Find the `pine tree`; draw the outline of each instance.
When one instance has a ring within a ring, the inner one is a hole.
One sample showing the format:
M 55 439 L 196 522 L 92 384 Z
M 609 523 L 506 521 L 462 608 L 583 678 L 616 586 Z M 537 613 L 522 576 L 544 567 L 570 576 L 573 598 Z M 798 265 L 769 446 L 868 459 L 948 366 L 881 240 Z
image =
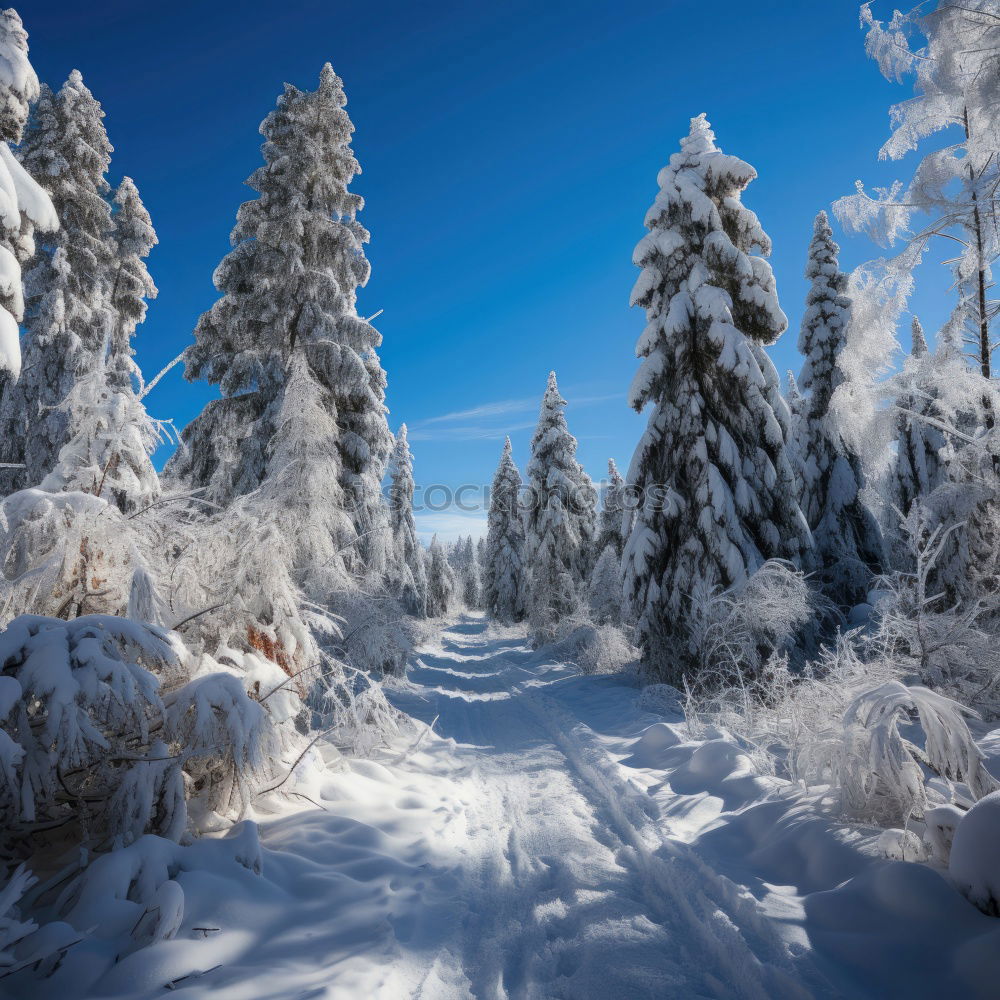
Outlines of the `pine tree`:
M 626 507 L 626 492 L 624 480 L 620 474 L 614 459 L 608 459 L 608 485 L 604 491 L 602 504 L 598 520 L 595 550 L 603 555 L 604 550 L 610 545 L 620 559 L 624 547 L 625 541 L 630 530 L 631 511 Z
M 747 163 L 718 151 L 709 124 L 701 114 L 658 179 L 660 191 L 645 220 L 649 233 L 637 244 L 633 260 L 643 270 L 632 293 L 632 303 L 645 309 L 648 323 L 636 347 L 642 362 L 631 387 L 630 404 L 638 411 L 651 407 L 648 425 L 631 462 L 627 483 L 642 499 L 624 554 L 624 589 L 635 617 L 646 670 L 676 680 L 690 661 L 690 597 L 698 590 L 729 587 L 747 579 L 765 560 L 776 557 L 799 561 L 810 547 L 809 531 L 794 496 L 794 477 L 785 449 L 789 420 L 776 373 L 764 350 L 786 327 L 769 265 L 750 251 L 770 252 L 770 241 L 753 213 L 741 205 L 740 194 L 757 174 Z
M 597 624 L 619 624 L 622 619 L 622 589 L 621 558 L 613 544 L 608 544 L 603 550 L 594 568 L 589 585 L 588 600 L 592 615 Z
M 9 9 L 0 11 L 0 338 L 0 395 L 22 370 L 18 326 L 23 318 L 24 304 L 21 267 L 34 253 L 33 231 L 51 232 L 58 227 L 58 220 L 48 195 L 13 156 L 9 146 L 21 143 L 30 103 L 39 98 L 39 84 L 28 58 L 27 34 L 16 11 Z
M 792 371 L 788 369 L 786 373 L 788 386 L 786 400 L 789 412 L 789 432 L 787 442 L 787 451 L 796 481 L 796 496 L 801 496 L 803 487 L 804 473 L 802 465 L 805 448 L 805 436 L 807 425 L 807 403 L 799 388 L 798 383 Z
M 531 444 L 532 455 L 527 468 L 531 496 L 526 518 L 526 562 L 530 568 L 529 583 L 530 613 L 536 637 L 543 640 L 552 635 L 554 624 L 576 606 L 579 589 L 588 578 L 594 558 L 593 548 L 595 525 L 596 491 L 575 457 L 578 442 L 569 432 L 564 413 L 566 402 L 559 393 L 555 373 L 551 371 L 541 406 L 539 419 Z
M 136 372 L 132 339 L 138 326 L 145 320 L 148 300 L 156 297 L 157 289 L 144 262 L 158 240 L 149 215 L 131 178 L 125 176 L 115 191 L 113 223 L 114 255 L 110 301 L 114 314 L 114 323 L 109 348 L 109 379 L 114 388 L 125 389 L 131 387 L 133 376 Z
M 488 525 L 483 562 L 484 584 L 484 605 L 487 612 L 501 623 L 509 624 L 522 620 L 526 607 L 526 568 L 524 562 L 524 532 L 520 502 L 521 478 L 512 456 L 511 442 L 508 436 L 492 483 L 488 516 Z
M 116 388 L 111 377 L 109 358 L 95 359 L 93 370 L 77 378 L 67 398 L 59 406 L 67 415 L 72 435 L 60 449 L 55 467 L 41 482 L 41 488 L 49 492 L 79 491 L 91 493 L 114 504 L 126 515 L 149 506 L 160 494 L 159 478 L 149 456 L 163 439 L 159 423 L 151 419 L 133 387 Z
M 77 382 L 102 366 L 114 320 L 109 295 L 114 267 L 114 244 L 106 175 L 112 150 L 103 124 L 104 112 L 75 69 L 57 95 L 43 86 L 19 152 L 23 167 L 46 187 L 61 225 L 51 240 L 38 247 L 25 272 L 26 304 L 22 378 L 6 387 L 0 407 L 2 461 L 25 465 L 4 480 L 9 491 L 39 484 L 56 467 L 62 447 L 80 433 L 71 421 L 80 411 L 63 403 L 72 396 Z
M 352 522 L 345 511 L 340 484 L 340 455 L 336 446 L 337 434 L 335 415 L 329 392 L 316 377 L 306 358 L 304 347 L 292 353 L 276 413 L 274 433 L 268 442 L 266 474 L 256 496 L 271 509 L 280 512 L 289 569 L 292 578 L 308 597 L 318 601 L 328 600 L 331 592 L 346 583 L 345 553 L 349 551 L 355 538 Z
M 247 181 L 260 197 L 242 204 L 232 236 L 234 247 L 215 271 L 215 284 L 223 296 L 201 317 L 186 356 L 186 377 L 218 384 L 224 398 L 211 403 L 183 434 L 187 447 L 171 465 L 172 472 L 207 490 L 209 497 L 222 504 L 257 487 L 266 472 L 267 443 L 275 429 L 276 409 L 289 357 L 299 343 L 337 418 L 340 486 L 355 527 L 357 569 L 383 566 L 389 528 L 379 488 L 392 444 L 384 406 L 385 376 L 376 354 L 381 335 L 356 312 L 357 288 L 367 282 L 371 268 L 362 250 L 370 235 L 356 219 L 364 200 L 347 189 L 360 168 L 349 145 L 354 128 L 346 112 L 342 82 L 327 63 L 322 70 L 318 90 L 306 93 L 289 85 L 261 126 L 264 163 Z
M 434 535 L 429 550 L 427 612 L 430 617 L 442 617 L 450 612 L 455 596 L 456 584 L 454 572 L 449 563 L 447 555 L 436 534 Z
M 902 393 L 897 401 L 900 411 L 897 421 L 896 453 L 891 476 L 891 502 L 904 518 L 917 499 L 928 496 L 947 479 L 947 470 L 943 453 L 946 444 L 943 432 L 924 417 L 941 418 L 935 403 L 935 389 L 926 377 L 928 364 L 933 362 L 919 319 L 914 315 L 911 330 L 911 361 L 905 374 L 912 380 L 912 390 Z
M 842 379 L 837 360 L 844 347 L 851 306 L 847 292 L 848 276 L 839 270 L 838 251 L 825 211 L 816 215 L 805 275 L 811 282 L 799 336 L 799 350 L 805 358 L 798 382 L 805 396 L 803 419 L 795 429 L 798 447 L 797 464 L 801 480 L 800 505 L 814 537 L 812 560 L 825 595 L 838 607 L 851 607 L 864 599 L 872 576 L 881 570 L 882 558 L 880 534 L 876 521 L 858 496 L 863 481 L 860 458 L 848 449 L 839 432 L 829 404 Z
M 389 515 L 393 541 L 394 558 L 390 573 L 390 579 L 408 611 L 412 614 L 423 617 L 426 613 L 427 595 L 427 581 L 413 514 L 414 483 L 413 474 L 413 456 L 409 449 L 406 424 L 403 423 L 396 437 L 390 467 Z
M 481 572 L 475 543 L 470 534 L 465 543 L 463 549 L 463 569 L 461 577 L 463 602 L 468 609 L 477 610 L 482 607 L 482 595 Z

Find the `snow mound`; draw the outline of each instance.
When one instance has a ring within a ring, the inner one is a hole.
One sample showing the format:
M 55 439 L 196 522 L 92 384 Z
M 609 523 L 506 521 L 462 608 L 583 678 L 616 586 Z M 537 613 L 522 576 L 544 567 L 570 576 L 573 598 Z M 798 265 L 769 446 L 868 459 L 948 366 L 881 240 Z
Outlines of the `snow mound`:
M 805 908 L 810 941 L 830 958 L 852 969 L 857 983 L 855 995 L 880 996 L 995 998 L 1000 980 L 1000 922 L 990 919 L 969 905 L 939 873 L 923 865 L 899 862 L 872 865 L 837 889 L 816 893 L 806 899 Z
M 971 902 L 984 912 L 994 916 L 1000 916 L 1000 791 L 995 791 L 976 802 L 956 826 L 950 853 L 949 872 L 958 887 Z

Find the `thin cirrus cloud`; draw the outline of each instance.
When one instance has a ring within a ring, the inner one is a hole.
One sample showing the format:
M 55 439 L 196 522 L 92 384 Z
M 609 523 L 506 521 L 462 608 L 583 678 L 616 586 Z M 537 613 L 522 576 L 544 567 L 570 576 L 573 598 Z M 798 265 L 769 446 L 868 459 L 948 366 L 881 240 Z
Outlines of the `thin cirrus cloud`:
M 450 412 L 420 421 L 410 429 L 409 438 L 415 441 L 448 440 L 500 440 L 510 433 L 533 428 L 535 420 L 512 424 L 494 425 L 476 422 L 490 418 L 510 416 L 533 411 L 540 405 L 539 397 L 525 397 L 488 403 L 467 410 Z M 573 409 L 622 398 L 622 393 L 605 394 L 575 397 L 570 394 L 569 404 Z

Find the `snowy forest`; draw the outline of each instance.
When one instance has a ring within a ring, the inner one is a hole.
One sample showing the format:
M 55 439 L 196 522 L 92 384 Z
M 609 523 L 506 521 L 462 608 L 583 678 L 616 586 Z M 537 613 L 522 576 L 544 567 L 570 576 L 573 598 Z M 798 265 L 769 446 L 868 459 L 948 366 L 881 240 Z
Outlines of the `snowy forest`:
M 538 415 L 528 452 L 502 442 L 482 537 L 422 539 L 413 509 L 422 474 L 404 420 L 386 394 L 408 371 L 382 368 L 382 334 L 357 301 L 371 274 L 345 83 L 329 62 L 260 109 L 260 158 L 212 279 L 217 295 L 163 371 L 140 371 L 135 350 L 155 301 L 156 222 L 142 201 L 143 178 L 116 174 L 110 118 L 80 72 L 41 83 L 29 59 L 30 9 L 0 11 L 0 997 L 310 998 L 997 997 L 1000 964 L 1000 344 L 993 271 L 1000 256 L 1000 1 L 939 0 L 902 12 L 865 2 L 857 45 L 899 93 L 878 158 L 897 165 L 902 181 L 833 191 L 807 221 L 806 297 L 792 330 L 769 262 L 773 242 L 752 207 L 757 172 L 696 107 L 686 135 L 660 137 L 666 158 L 644 204 L 615 203 L 634 224 L 633 285 L 619 294 L 636 336 L 627 403 L 645 422 L 628 462 L 584 470 L 556 371 L 538 370 Z M 187 427 L 156 416 L 149 392 L 181 374 L 213 396 Z M 920 280 L 947 268 L 946 323 L 926 329 L 912 306 Z M 798 368 L 780 374 L 768 351 L 797 337 Z M 837 242 L 865 239 L 868 261 L 848 270 Z

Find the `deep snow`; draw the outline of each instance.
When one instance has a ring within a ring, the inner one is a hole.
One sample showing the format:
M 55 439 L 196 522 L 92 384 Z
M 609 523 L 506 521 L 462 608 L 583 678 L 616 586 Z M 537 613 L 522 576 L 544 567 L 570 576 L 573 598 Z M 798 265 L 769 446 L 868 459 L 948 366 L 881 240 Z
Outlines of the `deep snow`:
M 175 996 L 227 1000 L 358 998 L 728 998 L 991 996 L 1000 977 L 1000 922 L 978 913 L 936 870 L 875 858 L 876 832 L 840 826 L 821 816 L 816 802 L 786 782 L 754 775 L 749 761 L 723 733 L 697 743 L 685 742 L 680 718 L 643 710 L 651 701 L 624 675 L 588 677 L 530 647 L 522 630 L 496 628 L 477 615 L 464 615 L 422 646 L 390 693 L 393 703 L 419 721 L 415 730 L 367 760 L 350 760 L 327 748 L 329 767 L 303 766 L 293 806 L 259 814 L 261 850 L 257 858 L 251 823 L 223 839 L 172 849 L 182 861 L 170 873 L 183 890 L 184 911 L 178 934 L 117 961 L 90 944 L 77 949 L 37 996 L 161 998 L 168 983 Z

